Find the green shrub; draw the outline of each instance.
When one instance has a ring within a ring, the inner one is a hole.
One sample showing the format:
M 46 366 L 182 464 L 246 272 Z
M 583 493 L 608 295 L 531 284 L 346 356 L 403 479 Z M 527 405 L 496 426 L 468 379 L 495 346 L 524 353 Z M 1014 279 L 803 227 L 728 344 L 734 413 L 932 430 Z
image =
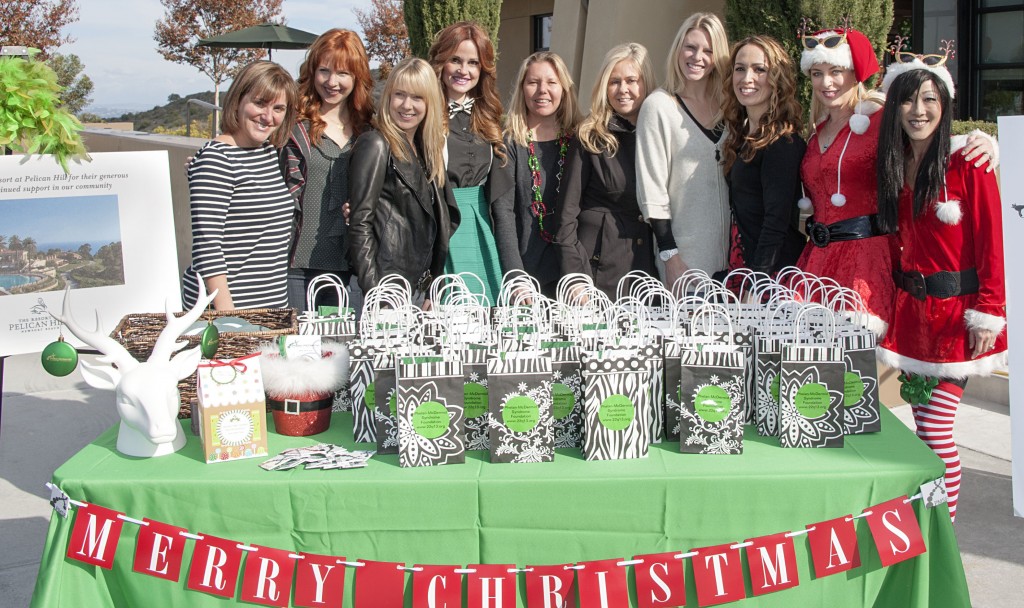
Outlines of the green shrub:
M 404 16 L 409 35 L 413 55 L 426 59 L 430 47 L 437 32 L 451 24 L 464 20 L 476 21 L 486 30 L 497 51 L 498 44 L 498 31 L 500 22 L 501 0 L 404 0 Z
M 955 135 L 962 135 L 967 134 L 976 129 L 997 138 L 998 131 L 997 123 L 980 120 L 972 120 L 954 120 L 952 124 L 952 133 Z

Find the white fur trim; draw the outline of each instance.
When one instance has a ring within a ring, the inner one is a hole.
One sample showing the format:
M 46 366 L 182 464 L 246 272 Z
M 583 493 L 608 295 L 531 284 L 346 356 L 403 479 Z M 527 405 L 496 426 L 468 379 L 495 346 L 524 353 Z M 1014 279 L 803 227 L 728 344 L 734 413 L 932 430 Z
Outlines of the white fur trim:
M 934 203 L 938 219 L 942 222 L 948 225 L 956 225 L 960 223 L 963 214 L 959 200 L 949 200 L 945 201 L 937 201 Z
M 305 359 L 286 359 L 281 357 L 278 347 L 274 344 L 264 345 L 261 350 L 260 363 L 264 387 L 269 397 L 276 399 L 290 398 L 296 395 L 329 395 L 340 389 L 349 378 L 349 353 L 347 345 L 324 342 L 323 347 L 324 358 L 316 361 Z
M 863 326 L 875 334 L 877 340 L 880 341 L 886 333 L 888 328 L 888 324 L 878 316 L 867 312 L 860 312 L 849 310 L 843 310 L 841 313 L 843 317 L 852 322 Z
M 854 69 L 852 54 L 850 47 L 846 42 L 837 47 L 830 49 L 821 44 L 810 50 L 804 48 L 801 54 L 800 68 L 804 74 L 808 74 L 812 66 L 819 63 L 837 66 L 849 69 Z M 816 35 L 815 38 L 821 39 L 842 33 L 835 31 L 827 31 Z
M 1005 370 L 1007 366 L 1007 352 L 1004 351 L 970 361 L 943 363 L 927 362 L 909 358 L 879 346 L 876 350 L 877 359 L 883 364 L 891 368 L 915 374 L 939 378 L 960 379 L 972 376 L 986 376 L 997 370 Z
M 830 201 L 832 205 L 837 207 L 841 207 L 845 205 L 847 201 L 846 197 L 842 194 L 837 192 L 830 197 Z
M 967 135 L 953 135 L 950 140 L 950 154 L 962 149 L 966 146 L 967 142 Z
M 870 125 L 870 120 L 868 116 L 860 113 L 856 113 L 849 118 L 849 125 L 852 132 L 858 135 L 865 133 L 868 129 Z
M 984 313 L 974 309 L 967 309 L 964 314 L 965 325 L 970 330 L 980 329 L 992 331 L 998 335 L 1006 328 L 1006 321 L 1005 317 Z
M 955 86 L 951 74 L 945 66 L 934 67 L 930 67 L 925 64 L 919 59 L 915 58 L 913 61 L 905 63 L 893 63 L 888 66 L 880 88 L 882 91 L 887 93 L 893 81 L 901 74 L 917 69 L 930 71 L 937 75 L 946 86 L 951 99 L 955 99 Z

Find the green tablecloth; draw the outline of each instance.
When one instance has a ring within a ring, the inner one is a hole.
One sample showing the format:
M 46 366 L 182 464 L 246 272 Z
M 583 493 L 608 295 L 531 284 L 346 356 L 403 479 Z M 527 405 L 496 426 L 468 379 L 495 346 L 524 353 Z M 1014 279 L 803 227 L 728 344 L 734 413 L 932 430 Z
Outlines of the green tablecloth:
M 116 427 L 110 429 L 57 470 L 53 478 L 72 498 L 209 534 L 282 549 L 396 562 L 463 565 L 474 563 L 557 564 L 709 546 L 789 530 L 861 510 L 903 494 L 914 494 L 920 484 L 943 475 L 943 463 L 886 409 L 881 433 L 847 438 L 845 449 L 781 449 L 776 440 L 759 437 L 748 427 L 742 456 L 682 455 L 675 444 L 653 445 L 648 459 L 586 463 L 577 450 L 560 450 L 553 464 L 489 464 L 485 453 L 471 452 L 464 465 L 411 469 L 399 469 L 397 456 L 375 456 L 367 468 L 358 470 L 266 472 L 256 459 L 206 465 L 195 437 L 178 454 L 156 459 L 132 459 L 115 452 Z M 800 586 L 740 603 L 748 606 L 911 607 L 971 605 L 957 543 L 946 508 L 928 509 L 914 501 L 928 553 L 892 567 L 882 568 L 864 519 L 857 521 L 863 567 L 816 581 L 805 535 L 796 539 Z M 73 521 L 53 514 L 33 598 L 33 606 L 224 606 L 223 599 L 184 589 L 192 544 L 187 545 L 181 581 L 174 583 L 131 572 L 137 527 L 125 523 L 112 572 L 65 558 Z M 352 441 L 350 415 L 336 413 L 330 431 L 314 437 L 293 438 L 270 434 L 270 452 L 326 441 L 359 448 Z M 347 568 L 346 607 L 352 602 L 354 569 Z M 687 564 L 688 607 L 698 603 Z M 519 580 L 520 605 L 525 605 L 525 581 Z

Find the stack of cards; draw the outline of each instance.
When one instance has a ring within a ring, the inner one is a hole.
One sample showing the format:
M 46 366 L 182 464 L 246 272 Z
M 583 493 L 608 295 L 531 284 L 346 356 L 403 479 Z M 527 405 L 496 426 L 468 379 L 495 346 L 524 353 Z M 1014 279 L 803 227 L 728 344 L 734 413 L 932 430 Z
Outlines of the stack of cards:
M 351 451 L 341 446 L 330 444 L 320 444 L 315 446 L 289 449 L 282 452 L 278 455 L 260 464 L 261 468 L 268 470 L 289 470 L 304 464 L 306 469 L 348 469 L 365 467 L 367 462 L 376 452 L 359 450 Z

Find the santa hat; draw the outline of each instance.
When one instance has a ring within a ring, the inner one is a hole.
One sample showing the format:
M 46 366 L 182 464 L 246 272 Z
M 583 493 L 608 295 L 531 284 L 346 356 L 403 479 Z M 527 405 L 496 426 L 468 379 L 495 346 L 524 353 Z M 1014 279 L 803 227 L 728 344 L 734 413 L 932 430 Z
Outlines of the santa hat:
M 808 76 L 812 66 L 819 63 L 837 66 L 852 70 L 859 82 L 863 83 L 879 71 L 880 67 L 870 42 L 864 34 L 851 28 L 838 28 L 823 30 L 804 37 L 817 39 L 820 43 L 810 49 L 806 48 L 802 51 L 800 65 L 802 72 Z M 862 111 L 861 103 L 859 101 L 854 114 L 850 119 L 850 129 L 857 134 L 865 133 L 869 126 L 869 118 Z M 845 34 L 845 42 L 830 48 L 820 41 Z
M 924 63 L 919 57 L 915 57 L 911 62 L 895 62 L 887 66 L 885 75 L 880 88 L 883 93 L 887 92 L 892 84 L 898 76 L 913 70 L 926 70 L 930 71 L 938 77 L 945 85 L 949 94 L 951 99 L 955 99 L 955 87 L 951 74 L 944 64 L 936 66 L 931 66 Z

